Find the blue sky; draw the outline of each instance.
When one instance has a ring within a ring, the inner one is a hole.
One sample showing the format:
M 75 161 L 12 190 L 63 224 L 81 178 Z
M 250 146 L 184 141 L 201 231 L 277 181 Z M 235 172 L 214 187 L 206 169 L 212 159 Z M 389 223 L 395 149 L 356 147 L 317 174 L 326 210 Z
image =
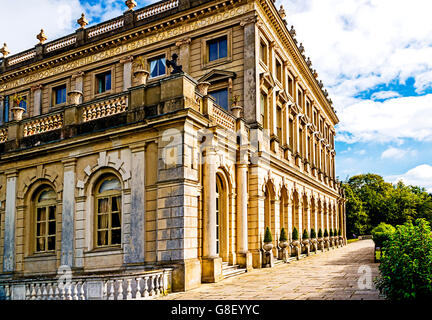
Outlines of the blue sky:
M 381 174 L 389 183 L 401 179 L 409 184 L 424 186 L 432 192 L 432 26 L 429 15 L 432 10 L 432 1 L 422 0 L 277 0 L 276 6 L 284 5 L 289 26 L 294 25 L 297 32 L 297 40 L 301 42 L 329 93 L 341 122 L 337 127 L 337 174 L 342 180 L 355 174 L 371 172 Z M 70 33 L 77 29 L 76 21 L 84 11 L 90 23 L 94 24 L 122 14 L 126 9 L 124 1 L 104 0 L 22 0 L 15 2 L 8 0 L 0 0 L 2 10 L 0 22 L 0 43 L 6 42 L 13 54 L 34 46 L 37 42 L 35 37 L 42 27 L 50 40 Z M 156 2 L 137 0 L 139 7 Z

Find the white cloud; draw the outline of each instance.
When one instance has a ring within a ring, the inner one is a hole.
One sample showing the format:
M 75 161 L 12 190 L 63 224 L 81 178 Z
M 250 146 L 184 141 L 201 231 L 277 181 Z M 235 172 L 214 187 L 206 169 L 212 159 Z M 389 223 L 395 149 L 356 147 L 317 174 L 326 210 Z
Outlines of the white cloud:
M 386 180 L 392 183 L 397 183 L 398 181 L 402 181 L 408 185 L 418 186 L 426 188 L 428 192 L 432 193 L 432 165 L 423 164 L 416 167 L 401 175 L 397 175 L 385 177 L 385 181 Z
M 409 155 L 413 157 L 417 155 L 417 154 L 416 150 L 407 149 L 403 149 L 392 147 L 390 147 L 384 151 L 381 155 L 381 159 L 400 159 L 404 158 Z
M 386 100 L 388 99 L 401 97 L 402 96 L 398 93 L 394 91 L 378 91 L 380 92 L 375 92 L 371 97 L 372 100 Z

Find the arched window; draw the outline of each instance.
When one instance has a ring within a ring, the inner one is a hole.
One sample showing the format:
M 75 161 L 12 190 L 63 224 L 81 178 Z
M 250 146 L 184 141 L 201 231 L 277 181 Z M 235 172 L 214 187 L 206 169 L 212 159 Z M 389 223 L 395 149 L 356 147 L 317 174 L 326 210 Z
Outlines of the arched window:
M 40 253 L 54 252 L 56 245 L 56 208 L 57 194 L 50 187 L 42 189 L 36 196 L 35 199 L 35 252 Z
M 108 247 L 121 245 L 121 213 L 122 215 L 121 209 L 122 205 L 121 198 L 121 190 L 122 190 L 120 182 L 114 175 L 105 176 L 96 186 L 95 193 L 95 241 L 96 247 Z

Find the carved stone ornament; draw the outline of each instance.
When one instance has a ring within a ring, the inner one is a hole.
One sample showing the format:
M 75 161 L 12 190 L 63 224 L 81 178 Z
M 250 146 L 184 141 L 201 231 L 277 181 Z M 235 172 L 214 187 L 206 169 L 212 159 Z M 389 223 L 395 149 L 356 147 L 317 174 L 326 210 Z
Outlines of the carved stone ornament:
M 7 57 L 5 56 L 9 55 L 10 52 L 8 48 L 6 43 L 4 43 L 4 46 L 0 49 L 0 53 L 4 56 L 2 57 Z
M 294 37 L 296 36 L 296 31 L 294 27 L 295 26 L 291 26 L 291 28 L 289 32 L 293 38 Z
M 282 19 L 284 19 L 286 17 L 286 13 L 283 7 L 283 5 L 281 5 L 279 10 L 279 14 Z
M 89 23 L 85 17 L 85 15 L 86 14 L 82 13 L 81 18 L 77 20 L 77 22 L 80 26 L 80 29 L 85 29 L 85 28 Z
M 126 1 L 125 2 L 126 6 L 128 7 L 128 11 L 132 11 L 137 5 L 136 1 L 134 0 L 128 0 Z
M 302 43 L 300 43 L 299 49 L 300 53 L 303 53 L 305 50 Z
M 42 44 L 48 39 L 46 35 L 45 34 L 43 29 L 41 29 L 41 32 L 37 35 L 37 39 L 41 42 L 39 43 Z

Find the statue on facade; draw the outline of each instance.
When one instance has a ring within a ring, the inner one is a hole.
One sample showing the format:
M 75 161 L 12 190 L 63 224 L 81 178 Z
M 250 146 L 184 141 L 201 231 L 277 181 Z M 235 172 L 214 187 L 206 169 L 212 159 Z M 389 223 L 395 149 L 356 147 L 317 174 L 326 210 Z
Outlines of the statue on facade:
M 172 56 L 172 60 L 168 60 L 167 63 L 167 67 L 171 67 L 173 68 L 173 72 L 172 70 L 171 74 L 182 73 L 183 73 L 182 66 L 177 64 L 178 55 L 175 52 Z

